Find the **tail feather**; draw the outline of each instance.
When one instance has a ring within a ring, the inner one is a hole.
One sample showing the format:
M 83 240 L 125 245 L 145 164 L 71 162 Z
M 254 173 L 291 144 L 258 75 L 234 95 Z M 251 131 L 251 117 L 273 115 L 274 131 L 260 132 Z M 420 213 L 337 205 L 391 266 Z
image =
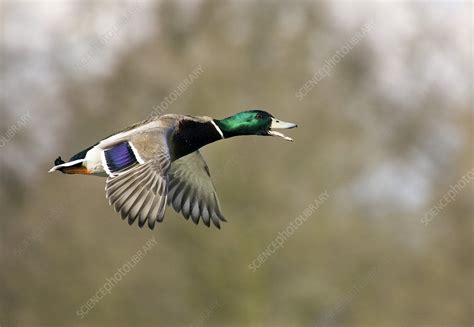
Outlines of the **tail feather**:
M 64 159 L 63 161 L 60 155 L 54 162 L 54 165 L 57 166 L 65 163 Z
M 82 159 L 74 160 L 69 162 L 65 162 L 60 158 L 62 157 L 58 157 L 55 161 L 54 164 L 55 166 L 51 168 L 48 172 L 51 173 L 55 171 L 59 171 L 63 173 L 70 174 L 88 174 L 87 170 L 88 169 L 81 164 L 85 161 Z

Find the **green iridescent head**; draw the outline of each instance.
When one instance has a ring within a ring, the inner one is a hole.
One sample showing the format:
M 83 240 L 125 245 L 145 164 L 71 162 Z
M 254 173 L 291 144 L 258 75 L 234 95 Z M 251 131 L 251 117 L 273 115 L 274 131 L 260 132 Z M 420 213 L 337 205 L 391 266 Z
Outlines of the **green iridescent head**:
M 281 137 L 289 141 L 293 140 L 279 132 L 274 131 L 274 129 L 288 129 L 297 127 L 297 124 L 284 122 L 277 119 L 272 115 L 267 112 L 260 110 L 251 110 L 242 112 L 221 120 L 213 120 L 222 132 L 225 138 L 243 135 L 251 135 L 274 136 Z

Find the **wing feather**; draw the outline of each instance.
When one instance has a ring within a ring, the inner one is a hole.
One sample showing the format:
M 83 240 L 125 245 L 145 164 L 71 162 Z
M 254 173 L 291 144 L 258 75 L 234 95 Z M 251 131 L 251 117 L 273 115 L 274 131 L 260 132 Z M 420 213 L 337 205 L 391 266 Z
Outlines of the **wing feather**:
M 127 140 L 133 147 L 140 159 L 140 163 L 117 173 L 110 175 L 106 182 L 106 195 L 110 203 L 123 219 L 127 219 L 131 226 L 138 218 L 138 226 L 143 227 L 148 221 L 148 228 L 153 229 L 156 221 L 160 222 L 163 220 L 166 208 L 168 188 L 168 173 L 170 166 L 170 157 L 165 135 L 165 131 L 155 130 L 149 135 L 140 134 L 137 138 L 131 137 Z M 143 142 L 148 142 L 154 146 L 150 147 L 135 143 L 138 141 Z
M 198 150 L 192 153 L 173 162 L 170 167 L 169 176 L 169 200 L 168 205 L 172 206 L 175 211 L 182 214 L 186 219 L 191 218 L 194 223 L 198 224 L 201 219 L 205 225 L 209 227 L 211 221 L 216 227 L 220 228 L 220 221 L 225 221 L 220 209 L 219 203 L 215 188 L 211 180 L 208 167 L 204 159 Z
M 200 152 L 196 151 L 171 163 L 167 139 L 174 127 L 175 120 L 170 118 L 168 122 L 153 121 L 145 122 L 135 128 L 126 130 L 99 143 L 98 148 L 104 151 L 114 148 L 109 154 L 109 162 L 112 158 L 121 169 L 110 172 L 106 184 L 106 195 L 111 206 L 131 225 L 138 219 L 138 225 L 142 227 L 148 223 L 148 228 L 153 229 L 156 223 L 163 220 L 167 204 L 187 219 L 191 219 L 197 225 L 201 219 L 208 228 L 212 224 L 218 228 L 225 219 L 221 211 L 215 188 L 211 180 L 208 167 Z M 131 156 L 131 152 L 137 158 L 133 165 L 128 165 L 129 161 L 124 155 Z

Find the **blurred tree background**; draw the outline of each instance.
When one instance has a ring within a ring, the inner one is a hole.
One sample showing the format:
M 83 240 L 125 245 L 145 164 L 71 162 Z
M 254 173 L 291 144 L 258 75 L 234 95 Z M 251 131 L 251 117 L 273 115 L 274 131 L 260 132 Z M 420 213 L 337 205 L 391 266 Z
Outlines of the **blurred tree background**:
M 473 169 L 472 36 L 472 2 L 405 2 L 235 1 L 192 0 L 135 2 L 69 1 L 5 1 L 0 4 L 1 41 L 0 194 L 2 210 L 0 248 L 0 326 L 23 326 L 393 326 L 473 326 L 473 187 L 471 182 L 426 226 L 420 221 L 459 179 Z M 103 178 L 46 174 L 57 155 L 68 157 L 104 137 L 146 117 L 200 64 L 204 73 L 164 112 L 223 117 L 251 108 L 263 108 L 281 119 L 298 123 L 299 128 L 288 132 L 296 141 L 292 144 L 276 138 L 242 137 L 214 144 L 203 151 L 213 176 L 227 221 L 221 230 L 196 226 L 169 209 L 164 222 L 153 231 L 124 224 L 105 200 Z M 326 189 L 330 197 L 255 273 L 248 265 Z M 152 236 L 158 243 L 83 319 L 75 313 Z M 343 46 L 369 22 L 372 28 L 301 101 L 295 94 Z M 18 122 L 25 114 L 31 116 L 24 125 Z

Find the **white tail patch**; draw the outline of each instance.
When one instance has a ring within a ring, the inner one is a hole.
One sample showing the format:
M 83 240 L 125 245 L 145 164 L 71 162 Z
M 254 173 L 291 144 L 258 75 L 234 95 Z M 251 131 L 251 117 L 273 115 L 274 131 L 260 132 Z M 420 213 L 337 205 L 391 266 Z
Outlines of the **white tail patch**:
M 52 167 L 48 172 L 49 173 L 51 173 L 60 169 L 60 168 L 73 166 L 79 163 L 85 162 L 84 161 L 84 159 L 78 159 L 80 160 L 76 160 L 68 162 Z

